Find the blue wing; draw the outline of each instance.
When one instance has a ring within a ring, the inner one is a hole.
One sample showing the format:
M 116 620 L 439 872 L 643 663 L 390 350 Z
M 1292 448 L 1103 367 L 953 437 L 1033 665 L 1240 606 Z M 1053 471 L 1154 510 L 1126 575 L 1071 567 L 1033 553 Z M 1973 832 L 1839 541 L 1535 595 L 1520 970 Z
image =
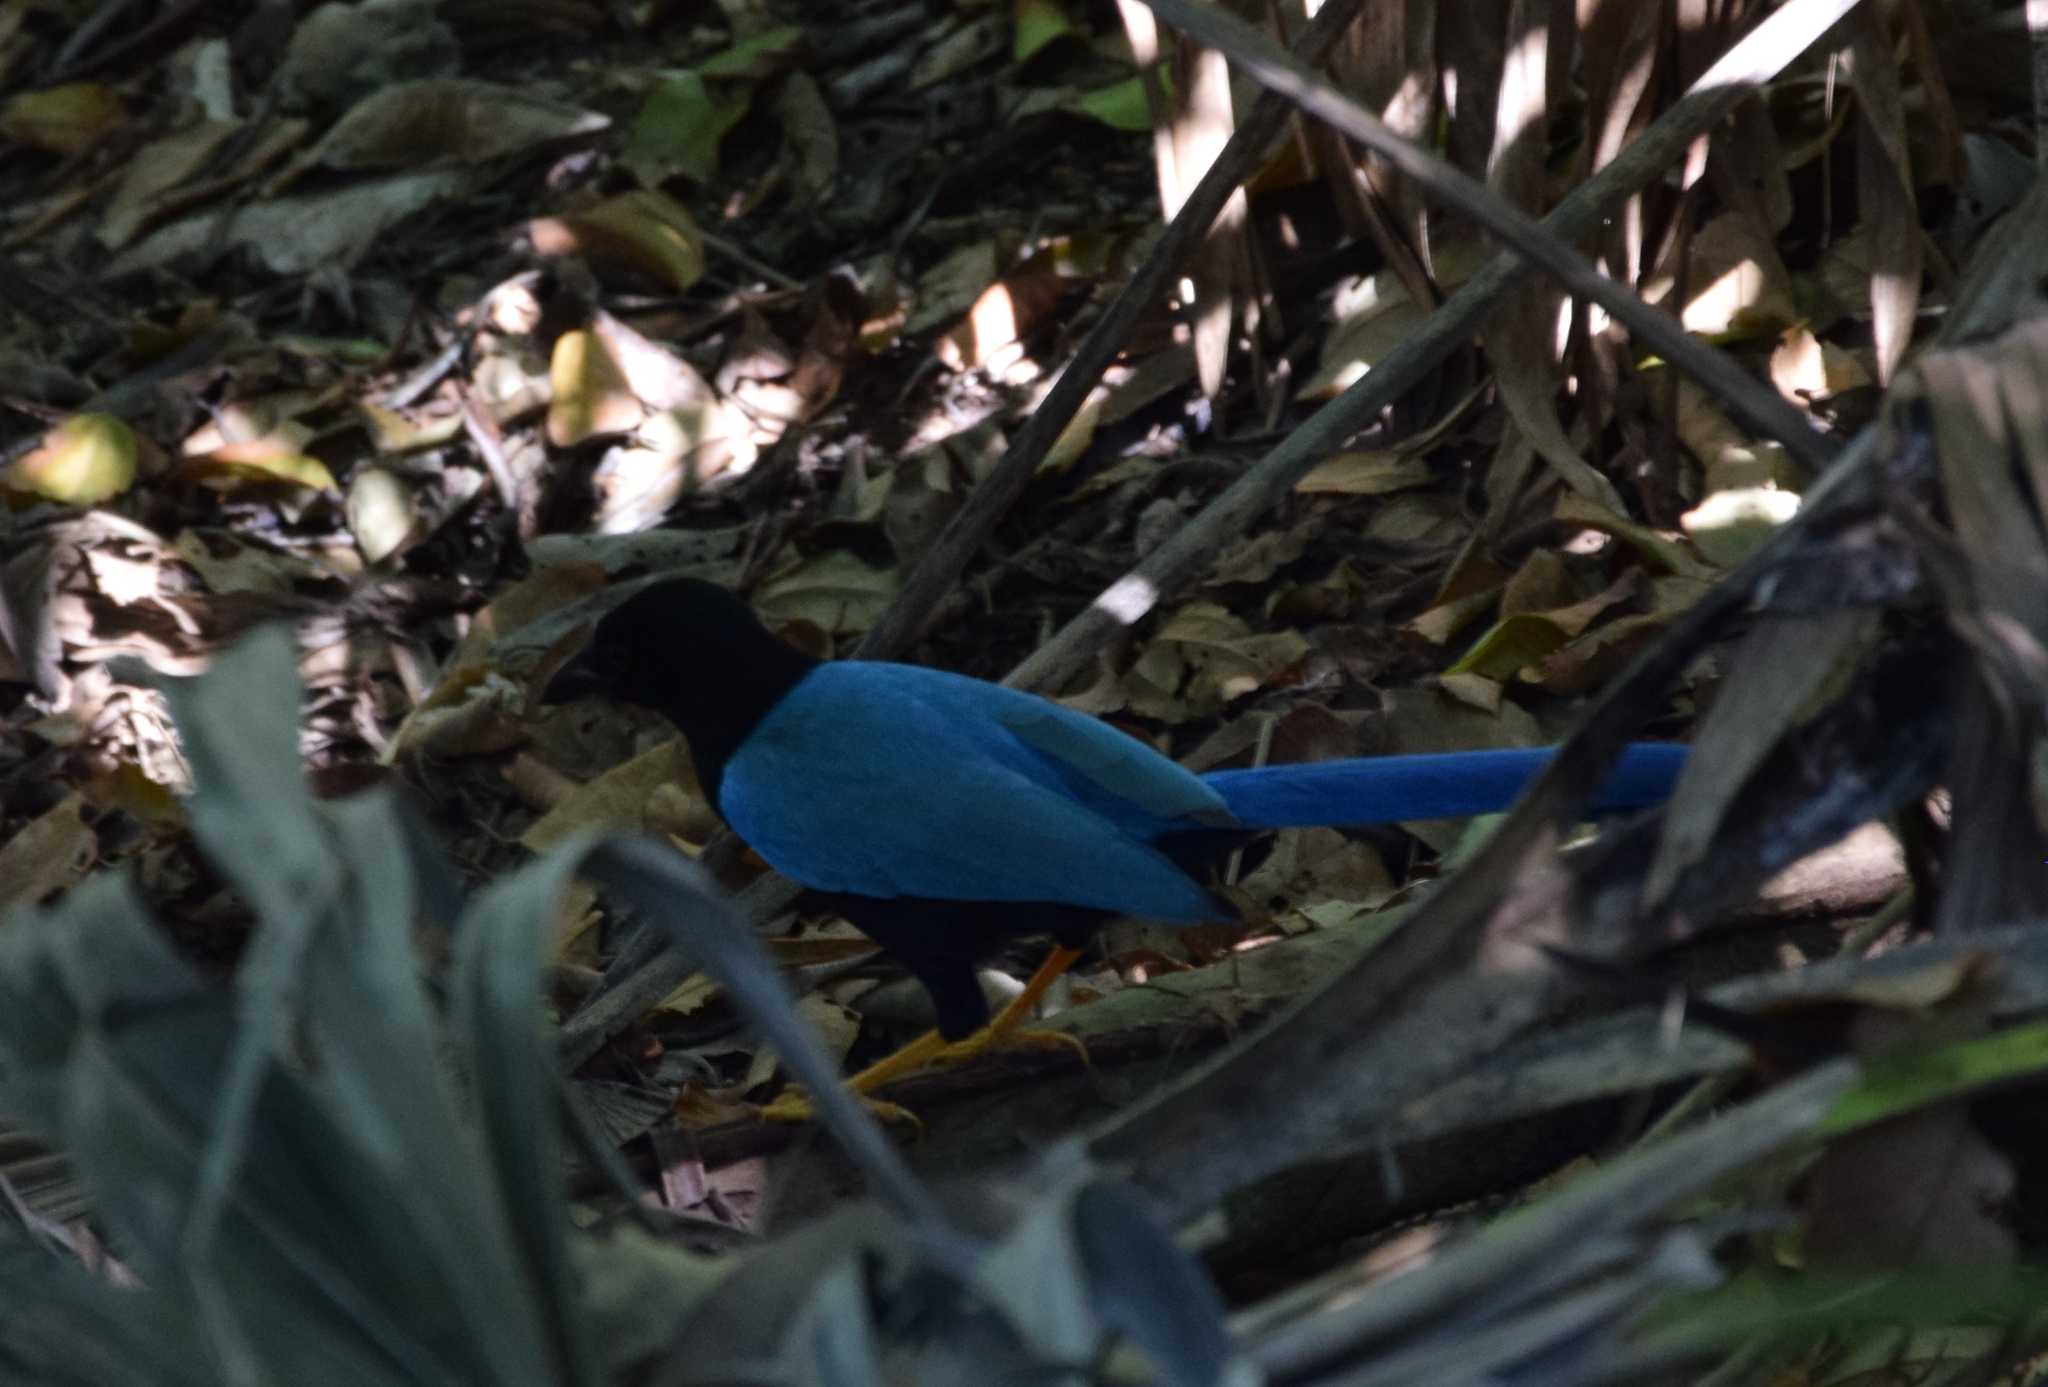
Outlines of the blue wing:
M 1230 822 L 1221 797 L 1198 777 L 1098 721 L 1033 696 L 944 672 L 873 662 L 840 662 L 818 667 L 771 710 L 725 767 L 719 807 L 738 834 L 782 873 L 809 887 L 874 896 L 1067 903 L 1182 923 L 1213 919 L 1220 913 L 1208 892 L 1150 844 L 1164 832 Z

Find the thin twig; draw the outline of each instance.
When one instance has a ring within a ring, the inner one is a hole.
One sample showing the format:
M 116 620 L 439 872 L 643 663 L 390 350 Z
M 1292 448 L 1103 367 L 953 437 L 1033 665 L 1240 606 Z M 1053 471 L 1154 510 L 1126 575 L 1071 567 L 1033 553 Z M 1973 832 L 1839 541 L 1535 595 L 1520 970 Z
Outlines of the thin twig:
M 1006 682 L 1020 688 L 1058 688 L 1080 675 L 1109 634 L 1142 618 L 1166 593 L 1176 591 L 1208 568 L 1223 545 L 1286 495 L 1300 478 L 1428 376 L 1473 335 L 1497 303 L 1528 270 L 1515 252 L 1503 252 L 1461 288 L 1358 382 L 1308 420 L 1011 673 Z M 1540 224 L 1547 234 L 1569 243 L 1596 231 L 1611 208 L 1664 174 L 1692 141 L 1721 122 L 1737 105 L 1771 79 L 1854 5 L 1857 0 L 1800 0 L 1775 10 L 1735 45 L 1678 101 L 1600 172 L 1570 192 Z
M 928 613 L 956 585 L 964 568 L 1026 488 L 1045 457 L 1129 337 L 1138 320 L 1153 309 L 1172 276 L 1205 235 L 1224 203 L 1264 156 L 1293 108 L 1286 100 L 1264 92 L 1158 241 L 1150 255 L 1083 339 L 1050 391 L 1022 428 L 992 473 L 982 482 L 911 573 L 899 595 L 855 652 L 856 658 L 885 659 L 901 655 L 915 639 Z M 1363 0 L 1338 0 L 1325 6 L 1303 33 L 1296 50 L 1309 62 L 1319 61 L 1351 23 Z

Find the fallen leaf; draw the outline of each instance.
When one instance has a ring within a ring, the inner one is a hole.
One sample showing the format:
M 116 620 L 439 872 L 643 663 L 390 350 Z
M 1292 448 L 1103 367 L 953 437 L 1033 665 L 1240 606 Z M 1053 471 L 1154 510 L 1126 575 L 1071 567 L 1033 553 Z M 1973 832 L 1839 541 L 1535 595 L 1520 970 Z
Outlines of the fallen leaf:
M 1212 713 L 1230 701 L 1264 687 L 1298 664 L 1310 649 L 1307 640 L 1296 631 L 1256 633 L 1224 608 L 1213 603 L 1191 603 L 1168 616 L 1148 648 L 1148 653 L 1171 650 L 1193 675 L 1184 693 L 1192 709 Z
M 997 356 L 1020 343 L 1043 323 L 1064 292 L 1064 280 L 1049 270 L 1036 274 L 1013 274 L 988 287 L 977 297 L 965 319 L 939 339 L 933 350 L 954 371 L 989 366 Z
M 1713 218 L 1691 238 L 1685 281 L 1692 292 L 1680 315 L 1686 331 L 1718 338 L 1741 337 L 1777 332 L 1798 318 L 1790 278 L 1770 237 L 1750 217 L 1729 211 Z M 1675 289 L 1675 278 L 1667 267 L 1653 275 L 1644 283 L 1643 298 L 1653 305 L 1667 301 Z
M 702 841 L 719 823 L 697 781 L 685 742 L 673 738 L 611 769 L 575 790 L 533 824 L 519 840 L 530 851 L 545 852 L 564 839 L 584 830 L 613 830 L 639 834 L 650 828 L 647 813 L 649 799 L 663 786 L 681 786 L 697 810 L 697 840 Z
M 346 521 L 366 562 L 376 564 L 398 553 L 415 535 L 420 515 L 411 488 L 396 474 L 381 467 L 360 468 L 350 479 L 345 506 Z
M 1096 120 L 1116 131 L 1141 132 L 1151 129 L 1151 114 L 1142 79 L 1135 75 L 1122 81 L 1076 94 L 1059 103 L 1062 109 Z M 1160 74 L 1161 85 L 1172 90 L 1166 69 L 1162 67 Z
M 97 233 L 101 244 L 112 250 L 126 244 L 144 227 L 168 214 L 176 202 L 178 186 L 206 169 L 210 160 L 244 127 L 237 121 L 203 121 L 145 145 L 130 159 L 125 176 L 106 209 Z
M 153 558 L 132 558 L 116 552 L 110 547 L 97 547 L 85 553 L 86 564 L 100 593 L 118 605 L 126 605 L 158 596 L 161 565 Z
M 1315 467 L 1294 486 L 1298 493 L 1328 493 L 1352 495 L 1380 495 L 1427 484 L 1433 480 L 1433 472 L 1425 460 L 1395 452 L 1347 452 L 1333 455 Z
M 207 454 L 186 457 L 183 468 L 203 485 L 218 490 L 231 490 L 254 483 L 281 482 L 314 490 L 339 491 L 338 485 L 325 464 L 298 451 L 304 434 L 298 429 L 284 429 L 261 438 L 227 443 Z
M 1736 566 L 1762 545 L 1777 529 L 1792 520 L 1802 502 L 1796 493 L 1763 486 L 1717 490 L 1704 498 L 1700 504 L 1680 517 L 1681 526 L 1708 559 L 1729 569 Z
M 700 64 L 697 70 L 708 77 L 759 82 L 789 70 L 801 56 L 805 35 L 800 26 L 782 25 L 760 30 Z
M 516 88 L 472 79 L 430 78 L 387 85 L 361 100 L 342 117 L 309 156 L 310 162 L 332 169 L 385 171 L 420 168 L 439 163 L 475 164 L 528 150 L 538 145 L 598 135 L 612 123 L 604 115 Z
M 81 792 L 90 804 L 104 810 L 119 810 L 144 823 L 163 828 L 181 828 L 186 822 L 181 802 L 168 787 L 150 778 L 139 766 L 124 761 L 110 770 L 95 775 L 83 785 Z
M 209 209 L 164 226 L 118 256 L 102 272 L 110 278 L 186 259 L 236 249 L 248 250 L 272 273 L 293 278 L 323 268 L 351 265 L 383 232 L 442 198 L 462 196 L 481 176 L 476 169 L 462 165 L 357 182 L 331 192 L 252 204 L 224 219 L 219 211 Z
M 82 879 L 98 858 L 97 838 L 84 819 L 85 798 L 76 791 L 17 831 L 0 851 L 0 909 L 21 905 L 32 905 Z
M 1661 572 L 1692 578 L 1710 579 L 1715 575 L 1712 566 L 1701 561 L 1685 543 L 1650 527 L 1631 520 L 1571 492 L 1560 495 L 1555 511 L 1556 518 L 1610 535 L 1630 546 L 1642 558 Z
M 1014 0 L 1012 15 L 1012 57 L 1020 63 L 1029 59 L 1041 50 L 1062 37 L 1085 35 L 1056 0 Z
M 725 135 L 745 117 L 752 103 L 753 85 L 741 82 L 707 82 L 701 71 L 689 70 L 667 74 L 649 90 L 627 134 L 621 161 L 644 184 L 652 188 L 679 174 L 699 183 L 707 182 L 717 173 L 720 145 Z
M 680 203 L 658 191 L 640 190 L 605 200 L 588 208 L 530 222 L 529 235 L 537 251 L 546 256 L 582 255 L 601 271 L 607 264 L 631 271 L 679 293 L 695 284 L 706 269 L 702 235 L 692 217 Z
M 1478 674 L 1496 680 L 1506 679 L 1526 667 L 1535 664 L 1563 646 L 1571 637 L 1547 616 L 1533 613 L 1519 613 L 1501 619 L 1480 636 L 1462 657 L 1444 672 L 1448 675 Z
M 920 276 L 913 291 L 914 308 L 902 326 L 905 333 L 917 334 L 951 321 L 968 311 L 996 278 L 998 255 L 994 241 L 984 240 L 969 244 L 952 252 Z
M 123 420 L 111 414 L 77 414 L 47 432 L 41 445 L 15 461 L 0 476 L 6 489 L 66 504 L 89 507 L 127 490 L 135 480 L 139 445 L 135 434 Z
M 546 438 L 557 447 L 569 447 L 598 435 L 624 433 L 639 423 L 647 410 L 629 388 L 625 373 L 590 330 L 578 329 L 563 333 L 556 341 L 549 371 L 554 395 L 546 419 Z
M 69 157 L 84 153 L 116 128 L 126 116 L 121 102 L 111 89 L 97 82 L 83 82 L 17 95 L 0 108 L 0 138 L 47 152 Z
M 803 560 L 770 576 L 757 588 L 753 599 L 763 615 L 780 621 L 805 620 L 827 633 L 852 636 L 868 630 L 900 589 L 900 575 L 896 571 L 872 568 L 848 552 L 833 551 L 812 559 Z

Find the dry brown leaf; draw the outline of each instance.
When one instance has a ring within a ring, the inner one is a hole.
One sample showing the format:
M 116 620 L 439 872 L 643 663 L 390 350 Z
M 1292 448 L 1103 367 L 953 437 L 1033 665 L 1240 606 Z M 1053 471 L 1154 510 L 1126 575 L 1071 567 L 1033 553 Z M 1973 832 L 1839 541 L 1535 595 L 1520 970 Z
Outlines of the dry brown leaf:
M 515 88 L 472 79 L 430 78 L 383 86 L 359 102 L 338 121 L 309 157 L 311 162 L 339 170 L 387 170 L 416 169 L 443 162 L 469 165 L 525 151 L 539 145 L 594 137 L 612 123 L 604 115 Z
M 1681 322 L 1688 331 L 1714 337 L 1747 336 L 1778 332 L 1799 318 L 1788 273 L 1771 238 L 1746 216 L 1726 212 L 1710 220 L 1691 240 L 1686 282 L 1690 296 L 1681 312 Z M 1642 295 L 1651 304 L 1667 303 L 1675 288 L 1675 277 L 1667 266 L 1647 280 Z
M 601 273 L 607 266 L 631 271 L 677 293 L 688 289 L 700 279 L 706 266 L 702 234 L 687 209 L 673 199 L 655 190 L 638 190 L 602 201 L 589 208 L 529 222 L 528 233 L 536 250 L 544 256 L 582 255 Z
M 680 739 L 672 739 L 614 767 L 571 792 L 530 827 L 519 841 L 533 852 L 543 852 L 568 837 L 586 830 L 610 830 L 631 833 L 645 833 L 649 828 L 649 802 L 657 790 L 670 786 L 680 791 L 694 810 L 694 840 L 701 842 L 717 829 L 719 822 L 697 782 L 686 744 Z
M 98 840 L 84 818 L 86 802 L 82 794 L 74 792 L 16 832 L 0 850 L 0 909 L 37 904 L 54 892 L 66 889 L 81 880 L 98 860 Z
M 1858 6 L 1841 23 L 1849 38 L 1847 69 L 1859 100 L 1857 200 L 1869 233 L 1872 261 L 1869 296 L 1879 384 L 1889 384 L 1909 346 L 1920 297 L 1923 262 L 1922 236 L 1898 70 L 1887 19 L 1871 8 Z
M 1065 282 L 1051 269 L 1033 273 L 1011 275 L 989 286 L 975 300 L 964 320 L 941 337 L 934 345 L 935 354 L 952 370 L 979 369 L 996 365 L 1021 349 L 1022 342 L 1044 322 L 1064 292 Z
M 580 329 L 563 333 L 556 342 L 549 370 L 553 396 L 547 415 L 546 432 L 549 443 L 565 448 L 602 434 L 624 433 L 640 423 L 647 409 L 631 391 L 625 373 L 592 332 Z
M 244 127 L 238 121 L 204 121 L 147 144 L 130 159 L 125 176 L 102 216 L 97 235 L 101 244 L 111 250 L 125 245 L 145 227 L 162 218 L 195 194 L 177 195 L 181 184 L 206 169 L 211 159 Z
M 1428 463 L 1420 457 L 1396 451 L 1381 452 L 1346 452 L 1335 454 L 1318 464 L 1294 486 L 1298 493 L 1330 493 L 1350 495 L 1381 495 L 1429 484 L 1435 478 Z
M 126 115 L 119 97 L 108 87 L 98 82 L 82 82 L 16 95 L 0 107 L 0 139 L 66 157 L 85 153 L 122 123 Z
M 1436 603 L 1404 624 L 1402 629 L 1408 630 L 1437 645 L 1445 644 L 1458 632 L 1494 609 L 1504 587 L 1497 586 L 1492 588 L 1478 589 Z
M 812 559 L 803 560 L 770 576 L 754 591 L 755 604 L 767 618 L 782 621 L 803 620 L 833 635 L 856 635 L 868 629 L 900 589 L 901 575 L 893 569 L 874 569 L 846 551 L 831 551 Z
M 1146 651 L 1147 656 L 1170 651 L 1175 662 L 1191 675 L 1184 693 L 1188 708 L 1212 713 L 1236 698 L 1264 687 L 1295 666 L 1309 651 L 1308 641 L 1297 632 L 1254 633 L 1244 622 L 1216 603 L 1191 603 L 1173 612 L 1162 624 Z
M 995 241 L 984 240 L 958 248 L 920 276 L 913 291 L 913 308 L 901 330 L 914 336 L 953 320 L 966 313 L 996 279 L 999 257 Z

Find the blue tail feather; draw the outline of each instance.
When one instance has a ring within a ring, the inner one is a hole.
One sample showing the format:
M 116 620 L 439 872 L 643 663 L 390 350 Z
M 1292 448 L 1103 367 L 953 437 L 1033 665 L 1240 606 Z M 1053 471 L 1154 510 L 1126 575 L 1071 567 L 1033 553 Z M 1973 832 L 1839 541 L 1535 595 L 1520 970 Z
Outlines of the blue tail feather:
M 1365 758 L 1210 772 L 1200 778 L 1219 793 L 1240 824 L 1250 827 L 1340 826 L 1465 816 L 1506 810 L 1553 756 L 1555 748 L 1511 748 Z M 1677 743 L 1641 743 L 1628 746 L 1592 804 L 1595 811 L 1610 812 L 1647 806 L 1667 798 L 1685 762 L 1687 747 Z

